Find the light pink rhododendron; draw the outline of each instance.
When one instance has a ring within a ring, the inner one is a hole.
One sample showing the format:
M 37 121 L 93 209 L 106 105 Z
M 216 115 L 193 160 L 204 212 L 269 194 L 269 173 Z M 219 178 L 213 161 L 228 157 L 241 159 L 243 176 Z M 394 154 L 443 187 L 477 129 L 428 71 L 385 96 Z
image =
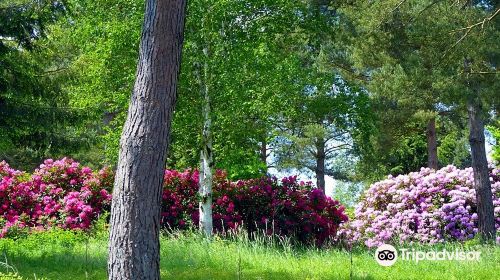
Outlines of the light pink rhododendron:
M 373 184 L 364 194 L 355 211 L 355 219 L 344 225 L 341 231 L 341 237 L 350 241 L 362 243 L 369 247 L 375 247 L 383 243 L 408 242 L 417 242 L 427 244 L 432 244 L 450 241 L 463 241 L 474 238 L 478 231 L 478 217 L 476 211 L 476 201 L 475 190 L 473 186 L 473 168 L 459 169 L 451 165 L 436 171 L 424 167 L 420 171 L 394 177 L 390 176 L 385 180 Z M 500 169 L 491 168 L 490 177 L 497 231 L 500 227 Z

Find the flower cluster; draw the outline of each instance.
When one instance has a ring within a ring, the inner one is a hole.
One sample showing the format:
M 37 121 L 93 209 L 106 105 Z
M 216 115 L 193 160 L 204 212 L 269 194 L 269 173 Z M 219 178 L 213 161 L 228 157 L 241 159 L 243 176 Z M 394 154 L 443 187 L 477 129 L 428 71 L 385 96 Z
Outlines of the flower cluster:
M 417 242 L 431 244 L 439 243 L 449 240 L 463 241 L 473 238 L 478 231 L 478 221 L 475 189 L 473 185 L 473 169 L 469 168 L 461 170 L 453 166 L 448 166 L 437 171 L 427 168 L 422 168 L 421 171 L 395 177 L 390 176 L 385 180 L 375 183 L 365 192 L 362 200 L 355 209 L 355 219 L 341 229 L 341 236 L 352 242 L 362 242 L 370 248 L 394 240 L 401 242 Z M 500 169 L 491 169 L 490 174 L 490 179 L 493 196 L 494 209 L 497 231 L 500 227 Z
M 55 161 L 49 158 L 31 175 L 27 173 L 12 169 L 6 162 L 0 162 L 0 238 L 18 229 L 29 228 L 40 228 L 59 227 L 71 229 L 88 229 L 98 215 L 109 208 L 111 198 L 110 191 L 112 187 L 113 177 L 111 170 L 105 168 L 96 173 L 87 167 L 81 167 L 79 163 L 67 158 Z
M 214 177 L 213 192 L 213 220 L 214 230 L 221 232 L 237 228 L 242 226 L 251 233 L 256 231 L 283 236 L 293 236 L 300 242 L 315 242 L 319 245 L 329 238 L 334 237 L 340 224 L 348 220 L 344 212 L 344 207 L 324 194 L 321 190 L 313 189 L 310 184 L 297 181 L 296 177 L 283 178 L 281 182 L 274 178 L 265 177 L 260 179 L 242 180 L 235 182 L 227 181 L 225 172 L 217 171 Z M 162 223 L 164 227 L 181 229 L 191 226 L 197 227 L 199 221 L 197 192 L 198 188 L 198 171 L 188 170 L 182 172 L 167 170 L 165 176 L 162 211 Z

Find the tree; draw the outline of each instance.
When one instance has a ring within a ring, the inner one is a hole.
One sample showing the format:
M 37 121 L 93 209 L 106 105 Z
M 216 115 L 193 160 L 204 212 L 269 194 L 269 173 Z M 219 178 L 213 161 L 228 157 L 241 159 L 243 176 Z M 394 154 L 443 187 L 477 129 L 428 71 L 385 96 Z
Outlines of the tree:
M 185 52 L 190 54 L 184 64 L 181 76 L 181 86 L 179 90 L 183 92 L 174 121 L 173 150 L 169 157 L 169 166 L 180 168 L 197 166 L 200 158 L 199 153 L 202 143 L 203 116 L 202 111 L 205 99 L 204 94 L 200 89 L 208 87 L 212 125 L 214 167 L 227 170 L 231 179 L 256 177 L 265 174 L 266 167 L 260 155 L 260 151 L 270 128 L 270 118 L 283 110 L 279 99 L 286 96 L 286 89 L 290 88 L 295 74 L 286 68 L 291 63 L 283 49 L 284 41 L 289 40 L 285 36 L 295 23 L 294 12 L 298 5 L 287 1 L 273 1 L 192 1 L 189 8 L 189 15 L 186 27 L 186 43 Z M 201 88 L 199 80 L 205 84 Z M 286 26 L 283 22 L 291 23 Z M 206 56 L 203 49 L 207 50 Z
M 482 241 L 495 240 L 496 236 L 495 218 L 492 192 L 485 146 L 485 124 L 486 114 L 483 108 L 482 96 L 488 95 L 488 90 L 483 88 L 492 87 L 494 91 L 498 89 L 498 81 L 490 81 L 481 76 L 472 78 L 472 74 L 475 69 L 480 72 L 497 71 L 498 59 L 500 52 L 498 48 L 491 50 L 487 47 L 482 46 L 478 48 L 474 48 L 472 44 L 463 53 L 463 69 L 466 92 L 465 100 L 469 121 L 469 142 L 471 147 L 472 165 L 474 176 L 474 184 L 476 193 L 478 220 L 478 228 Z M 480 4 L 474 7 L 474 1 L 468 1 L 466 22 L 467 26 L 462 36 L 452 47 L 460 43 L 464 38 L 468 36 L 475 23 L 482 18 L 483 29 L 487 21 L 491 21 L 494 17 L 500 13 L 500 3 L 488 3 L 492 6 L 484 11 Z M 469 40 L 474 44 L 485 42 L 495 44 L 499 43 L 498 37 L 499 33 L 500 20 L 495 20 L 490 27 L 486 27 L 488 34 L 482 33 L 472 35 Z M 494 98 L 490 105 L 498 105 L 498 98 Z M 498 97 L 498 93 L 494 93 L 494 96 Z
M 289 46 L 292 55 L 296 57 L 299 62 L 295 75 L 295 79 L 298 86 L 284 98 L 288 101 L 287 108 L 277 120 L 275 124 L 277 136 L 272 143 L 275 166 L 279 169 L 288 169 L 293 168 L 314 174 L 316 178 L 316 186 L 320 189 L 325 190 L 325 175 L 332 176 L 336 179 L 345 180 L 352 174 L 346 174 L 344 166 L 339 166 L 339 161 L 333 161 L 337 158 L 350 158 L 349 154 L 356 149 L 360 139 L 369 131 L 371 119 L 369 99 L 366 91 L 358 86 L 355 82 L 347 81 L 337 64 L 324 63 L 326 54 L 339 54 L 346 51 L 342 49 L 340 40 L 342 36 L 340 26 L 339 16 L 334 7 L 330 5 L 330 1 L 303 1 L 305 4 L 301 11 L 300 23 L 289 37 L 295 38 L 294 45 Z
M 351 14 L 350 18 L 356 22 L 358 34 L 363 34 L 352 56 L 359 66 L 368 65 L 371 86 L 370 91 L 382 92 L 385 85 L 374 81 L 384 81 L 389 84 L 407 84 L 397 88 L 398 97 L 393 99 L 396 105 L 413 104 L 425 113 L 431 113 L 435 116 L 451 111 L 455 114 L 469 115 L 469 139 L 478 205 L 479 227 L 481 235 L 487 239 L 493 238 L 495 234 L 493 205 L 484 144 L 484 123 L 487 119 L 486 112 L 494 108 L 498 102 L 498 79 L 487 79 L 486 74 L 498 74 L 497 69 L 499 53 L 497 48 L 491 47 L 498 45 L 498 22 L 495 18 L 499 13 L 498 3 L 494 1 L 421 1 L 417 3 L 395 0 L 374 2 L 354 1 L 354 6 L 347 5 L 344 10 L 345 14 Z M 428 123 L 428 140 L 434 140 L 433 125 Z M 429 152 L 435 154 L 435 145 L 429 145 Z M 364 16 L 360 11 L 367 12 Z
M 476 192 L 478 219 L 478 228 L 481 235 L 482 239 L 487 240 L 495 239 L 496 234 L 494 210 L 490 179 L 485 147 L 485 138 L 484 134 L 485 128 L 482 113 L 483 115 L 482 107 L 478 91 L 474 90 L 468 94 L 467 101 L 467 108 L 469 119 L 469 140 L 471 148 L 472 160 L 472 164 L 474 175 L 474 184 Z M 470 75 L 470 66 L 466 59 L 464 67 L 467 74 Z
M 175 103 L 178 74 L 180 67 L 186 1 L 147 0 L 146 6 L 136 79 L 127 118 L 120 142 L 120 152 L 114 187 L 110 226 L 110 238 L 108 267 L 109 279 L 160 279 L 159 260 L 159 243 L 160 211 L 163 176 L 169 139 L 171 121 Z
M 396 131 L 406 123 L 421 123 L 426 125 L 413 126 L 412 129 L 420 129 L 426 134 L 427 152 L 427 166 L 434 169 L 438 169 L 438 142 L 436 128 L 436 121 L 443 113 L 443 108 L 439 106 L 442 101 L 440 97 L 441 93 L 432 84 L 444 78 L 436 69 L 436 62 L 437 54 L 427 50 L 435 48 L 435 44 L 430 44 L 424 48 L 420 32 L 422 27 L 414 22 L 409 29 L 407 22 L 413 15 L 414 10 L 399 7 L 380 15 L 367 15 L 359 20 L 357 31 L 360 35 L 357 41 L 356 55 L 357 64 L 369 69 L 371 82 L 366 85 L 377 102 L 385 103 L 389 100 L 397 110 L 396 114 L 390 115 L 385 114 L 386 108 L 382 108 L 381 114 L 394 119 L 398 126 L 392 129 Z M 380 4 L 378 8 L 384 11 L 391 7 L 388 1 Z M 360 3 L 356 10 L 361 10 L 368 7 L 369 3 Z M 358 18 L 353 13 L 351 18 Z M 377 51 L 375 56 L 372 47 Z M 367 45 L 365 39 L 370 38 Z
M 275 158 L 275 163 L 278 168 L 283 169 L 293 168 L 314 174 L 316 179 L 316 186 L 325 192 L 325 174 L 339 180 L 350 180 L 353 175 L 346 166 L 352 163 L 352 154 L 358 141 L 357 137 L 366 132 L 361 123 L 370 124 L 370 110 L 367 93 L 362 91 L 358 92 L 356 88 L 351 88 L 339 78 L 331 82 L 330 88 L 315 87 L 315 89 L 307 88 L 293 110 L 297 113 L 285 121 L 281 127 L 281 131 L 272 146 Z M 340 158 L 344 161 L 334 160 Z
M 260 75 L 271 74 L 272 69 L 259 67 L 262 63 L 257 64 L 248 59 L 264 42 L 269 43 L 269 38 L 257 39 L 257 34 L 262 34 L 262 29 L 272 27 L 268 20 L 259 23 L 259 13 L 266 12 L 268 17 L 284 17 L 277 12 L 284 8 L 274 2 L 268 3 L 252 2 L 244 4 L 237 1 L 218 2 L 214 1 L 193 1 L 190 7 L 190 17 L 187 24 L 187 50 L 190 54 L 183 75 L 190 74 L 188 71 L 192 69 L 192 80 L 185 81 L 188 92 L 182 96 L 194 96 L 189 100 L 199 100 L 201 109 L 196 112 L 176 114 L 176 119 L 189 118 L 196 121 L 201 121 L 200 152 L 199 204 L 200 228 L 208 237 L 212 235 L 212 175 L 216 166 L 228 169 L 231 175 L 241 176 L 248 169 L 251 176 L 262 175 L 262 162 L 254 160 L 257 155 L 255 138 L 259 137 L 259 127 L 251 124 L 263 122 L 258 116 L 261 110 L 252 111 L 245 108 L 247 104 L 256 103 L 248 93 L 256 87 L 248 81 L 248 76 L 255 77 L 257 71 Z M 261 87 L 267 86 L 269 81 L 256 86 Z M 199 109 L 192 103 L 188 109 Z M 198 115 L 201 110 L 201 118 L 193 118 L 193 115 Z M 234 115 L 237 108 L 240 114 Z M 191 156 L 185 154 L 179 158 Z M 243 173 L 235 173 L 243 169 Z
M 199 182 L 199 193 L 200 197 L 199 208 L 199 221 L 200 229 L 204 232 L 207 237 L 211 237 L 213 228 L 212 207 L 212 189 L 214 168 L 213 153 L 213 140 L 210 92 L 210 70 L 208 65 L 209 59 L 209 43 L 205 41 L 203 48 L 203 54 L 204 60 L 202 69 L 197 74 L 200 87 L 200 92 L 203 99 L 202 105 L 203 127 L 201 139 L 200 163 Z
M 61 89 L 60 82 L 69 78 L 67 74 L 60 70 L 61 65 L 51 50 L 47 48 L 48 42 L 47 34 L 52 34 L 51 26 L 55 21 L 66 18 L 68 9 L 65 1 L 36 1 L 18 0 L 16 1 L 1 1 L 0 6 L 0 66 L 2 70 L 0 74 L 0 133 L 2 137 L 0 141 L 0 159 L 7 159 L 11 165 L 21 168 L 31 168 L 39 164 L 42 158 L 62 155 L 79 151 L 84 144 L 85 135 L 77 130 L 86 112 L 71 107 L 68 103 L 68 95 Z

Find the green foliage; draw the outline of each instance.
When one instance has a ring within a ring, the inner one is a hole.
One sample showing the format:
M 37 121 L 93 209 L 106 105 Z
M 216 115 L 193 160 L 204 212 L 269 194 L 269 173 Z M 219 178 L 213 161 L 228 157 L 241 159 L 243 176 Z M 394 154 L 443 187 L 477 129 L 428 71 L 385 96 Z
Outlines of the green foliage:
M 80 108 L 90 114 L 85 123 L 86 128 L 94 131 L 93 142 L 93 150 L 80 156 L 79 160 L 86 163 L 91 161 L 95 164 L 114 164 L 118 156 L 118 145 L 122 127 L 126 116 L 129 97 L 131 93 L 135 75 L 138 47 L 144 7 L 143 1 L 69 1 L 71 8 L 71 14 L 56 25 L 52 27 L 52 35 L 53 49 L 66 51 L 63 55 L 74 78 L 63 83 L 63 90 L 68 93 L 71 106 Z
M 425 165 L 427 156 L 425 132 L 427 122 L 436 117 L 439 165 L 467 166 L 470 162 L 465 126 L 465 98 L 470 90 L 468 82 L 478 88 L 486 112 L 497 114 L 499 106 L 498 59 L 498 16 L 487 20 L 498 7 L 498 1 L 483 1 L 484 5 L 463 6 L 454 1 L 323 1 L 309 0 L 291 1 L 279 0 L 223 1 L 195 0 L 189 2 L 177 104 L 172 125 L 172 137 L 167 166 L 178 169 L 198 166 L 202 126 L 200 84 L 206 84 L 212 99 L 215 167 L 227 170 L 231 179 L 257 177 L 268 171 L 266 160 L 281 169 L 295 168 L 309 173 L 315 166 L 315 150 L 318 143 L 330 138 L 327 148 L 346 144 L 327 156 L 326 173 L 340 179 L 373 181 L 389 173 L 398 174 L 416 170 Z M 71 156 L 90 166 L 113 165 L 117 160 L 120 137 L 135 76 L 138 49 L 144 6 L 141 0 L 89 0 L 43 1 L 11 0 L 0 3 L 0 62 L 4 70 L 0 76 L 0 156 L 19 168 L 30 169 L 46 157 Z M 467 78 L 463 73 L 463 57 L 471 57 L 473 74 Z M 201 80 L 200 70 L 209 74 Z M 262 147 L 268 150 L 263 156 Z
M 216 167 L 228 170 L 230 178 L 248 178 L 262 175 L 266 170 L 266 164 L 262 160 L 259 152 L 261 145 L 269 140 L 274 120 L 279 113 L 283 112 L 282 106 L 286 98 L 285 89 L 293 88 L 297 61 L 294 56 L 290 57 L 288 49 L 291 39 L 284 36 L 296 27 L 298 19 L 294 12 L 302 8 L 302 3 L 292 3 L 288 1 L 252 1 L 245 3 L 238 1 L 190 1 L 186 28 L 183 66 L 180 79 L 179 97 L 173 127 L 173 142 L 168 164 L 177 169 L 198 165 L 202 122 L 201 112 L 203 97 L 200 88 L 207 89 L 210 99 L 213 124 L 214 146 L 214 155 Z M 265 17 L 260 15 L 266 13 Z
M 38 164 L 41 158 L 61 155 L 80 150 L 84 145 L 84 135 L 77 130 L 78 124 L 85 114 L 68 106 L 68 97 L 60 88 L 61 81 L 70 78 L 67 74 L 60 70 L 65 65 L 60 61 L 56 59 L 57 55 L 46 45 L 46 37 L 50 32 L 50 25 L 59 18 L 63 18 L 67 10 L 66 1 L 20 1 L 3 1 L 0 5 L 0 62 L 2 69 L 0 76 L 0 132 L 2 136 L 0 140 L 0 158 L 6 159 L 14 166 L 21 168 L 30 168 Z
M 334 188 L 333 194 L 333 198 L 339 201 L 341 204 L 346 206 L 346 213 L 350 219 L 355 218 L 353 217 L 354 211 L 354 207 L 358 202 L 362 192 L 364 191 L 365 187 L 362 183 L 354 182 L 348 182 L 336 181 Z
M 175 168 L 197 167 L 199 159 L 201 124 L 201 106 L 200 83 L 197 74 L 201 65 L 206 63 L 209 76 L 206 82 L 211 95 L 214 124 L 214 153 L 217 167 L 227 169 L 231 177 L 238 178 L 252 177 L 263 174 L 266 166 L 259 159 L 259 145 L 269 134 L 269 122 L 272 115 L 280 111 L 275 109 L 280 103 L 272 103 L 287 95 L 284 89 L 289 89 L 295 75 L 289 70 L 296 61 L 287 57 L 282 48 L 289 40 L 285 35 L 292 29 L 286 23 L 294 25 L 298 18 L 293 14 L 303 4 L 286 1 L 252 1 L 246 4 L 239 1 L 199 1 L 189 2 L 178 99 L 172 129 L 172 142 L 167 166 Z M 134 79 L 138 42 L 143 13 L 143 1 L 70 1 L 72 12 L 68 19 L 60 21 L 53 28 L 53 41 L 57 43 L 55 48 L 64 50 L 74 78 L 64 83 L 64 90 L 68 92 L 72 106 L 82 108 L 92 115 L 86 126 L 95 130 L 98 144 L 93 146 L 95 151 L 104 150 L 100 157 L 98 152 L 93 152 L 86 159 L 78 158 L 84 162 L 94 160 L 110 164 L 116 161 L 121 128 L 127 111 L 128 101 Z M 210 48 L 210 55 L 206 59 L 202 52 L 203 47 Z M 267 8 L 270 13 L 262 19 L 259 14 Z
M 340 16 L 347 23 L 343 29 L 346 36 L 350 38 L 348 52 L 344 57 L 348 67 L 340 68 L 343 73 L 351 74 L 350 78 L 358 78 L 371 94 L 376 121 L 376 134 L 371 137 L 370 142 L 373 148 L 359 151 L 360 160 L 358 176 L 369 178 L 379 177 L 387 171 L 395 173 L 417 170 L 421 166 L 425 165 L 425 133 L 427 121 L 437 117 L 438 132 L 438 152 L 440 165 L 454 163 L 460 166 L 468 165 L 468 156 L 464 153 L 468 148 L 464 135 L 465 100 L 470 92 L 469 81 L 481 92 L 484 108 L 494 108 L 498 102 L 498 80 L 495 75 L 499 49 L 490 47 L 498 44 L 498 20 L 485 20 L 496 11 L 498 3 L 486 3 L 469 7 L 464 3 L 449 1 L 405 1 L 391 0 L 370 2 L 364 1 L 350 1 L 339 6 Z M 470 57 L 473 62 L 474 75 L 470 78 L 463 75 L 464 57 Z M 334 55 L 326 55 L 325 64 L 335 64 Z M 484 21 L 482 26 L 472 24 Z M 378 167 L 370 168 L 373 163 Z
M 495 141 L 495 145 L 493 147 L 493 153 L 492 157 L 494 161 L 498 164 L 500 164 L 500 120 L 496 120 L 496 122 L 488 128 L 492 135 Z
M 453 130 L 441 135 L 440 140 L 440 144 L 438 148 L 438 156 L 440 165 L 444 166 L 450 164 L 457 166 L 459 168 L 463 168 L 471 166 L 471 157 L 469 149 L 470 149 L 469 145 L 468 138 L 464 132 L 459 130 Z
M 306 5 L 302 10 L 304 14 L 303 22 L 297 27 L 291 37 L 295 39 L 294 45 L 290 46 L 292 53 L 300 63 L 296 67 L 296 88 L 285 97 L 287 102 L 282 113 L 275 118 L 274 131 L 275 137 L 272 144 L 273 152 L 273 164 L 279 169 L 296 169 L 310 174 L 316 172 L 317 166 L 322 165 L 323 157 L 325 161 L 325 174 L 341 180 L 352 179 L 352 174 L 347 167 L 354 160 L 352 156 L 353 151 L 364 148 L 366 139 L 373 128 L 373 118 L 370 99 L 367 91 L 356 82 L 349 79 L 347 74 L 339 72 L 339 64 L 343 63 L 342 54 L 346 51 L 338 40 L 344 36 L 341 30 L 342 22 L 338 21 L 339 17 L 334 8 L 329 6 L 330 1 L 305 1 Z

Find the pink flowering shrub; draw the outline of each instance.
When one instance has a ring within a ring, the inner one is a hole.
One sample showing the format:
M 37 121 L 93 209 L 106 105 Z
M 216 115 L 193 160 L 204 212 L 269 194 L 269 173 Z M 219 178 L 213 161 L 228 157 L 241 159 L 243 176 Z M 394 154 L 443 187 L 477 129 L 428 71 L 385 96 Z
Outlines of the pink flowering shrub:
M 344 212 L 344 207 L 324 194 L 321 190 L 313 189 L 310 184 L 299 183 L 295 177 L 283 178 L 280 183 L 276 178 L 265 178 L 233 182 L 228 181 L 224 172 L 218 170 L 214 177 L 213 194 L 213 220 L 214 230 L 220 232 L 244 226 L 250 233 L 257 231 L 272 234 L 292 236 L 301 242 L 315 242 L 319 245 L 329 238 L 334 237 L 340 224 L 348 220 Z M 189 170 L 182 172 L 167 170 L 165 174 L 165 181 L 163 194 L 162 223 L 164 227 L 183 229 L 189 226 L 197 227 L 199 220 L 197 196 L 198 186 L 198 172 Z
M 6 162 L 0 162 L 0 237 L 15 235 L 19 229 L 44 229 L 54 227 L 70 229 L 88 229 L 100 214 L 109 210 L 113 180 L 113 173 L 107 168 L 95 172 L 68 158 L 55 161 L 48 158 L 32 175 L 10 168 Z M 312 188 L 310 184 L 296 181 L 296 177 L 283 178 L 280 182 L 275 178 L 265 178 L 233 182 L 227 181 L 227 174 L 218 170 L 214 176 L 213 193 L 213 222 L 215 231 L 220 232 L 244 227 L 250 233 L 257 232 L 295 237 L 298 241 L 306 243 L 314 242 L 318 245 L 335 236 L 340 224 L 347 221 L 343 206 L 325 195 L 322 191 Z M 198 171 L 194 170 L 179 171 L 165 170 L 162 198 L 161 222 L 165 229 L 185 229 L 198 226 L 199 219 L 198 206 Z
M 105 168 L 96 173 L 87 167 L 81 167 L 79 163 L 67 158 L 55 161 L 48 158 L 32 175 L 10 168 L 6 162 L 0 162 L 0 238 L 14 231 L 25 228 L 42 228 L 58 227 L 72 229 L 88 229 L 93 221 L 104 211 L 109 208 L 111 199 L 110 191 L 112 187 L 113 177 L 111 170 Z
M 462 241 L 473 238 L 478 231 L 478 219 L 476 211 L 476 203 L 475 190 L 473 186 L 473 174 L 472 167 L 462 170 L 451 165 L 436 171 L 423 167 L 421 171 L 395 177 L 390 176 L 385 180 L 375 183 L 365 192 L 362 200 L 357 206 L 355 212 L 355 219 L 341 229 L 341 238 L 346 238 L 351 242 L 363 242 L 367 247 L 372 247 L 395 240 L 399 242 L 417 242 L 431 244 L 457 240 Z M 500 227 L 500 169 L 492 169 L 490 175 L 497 231 Z

